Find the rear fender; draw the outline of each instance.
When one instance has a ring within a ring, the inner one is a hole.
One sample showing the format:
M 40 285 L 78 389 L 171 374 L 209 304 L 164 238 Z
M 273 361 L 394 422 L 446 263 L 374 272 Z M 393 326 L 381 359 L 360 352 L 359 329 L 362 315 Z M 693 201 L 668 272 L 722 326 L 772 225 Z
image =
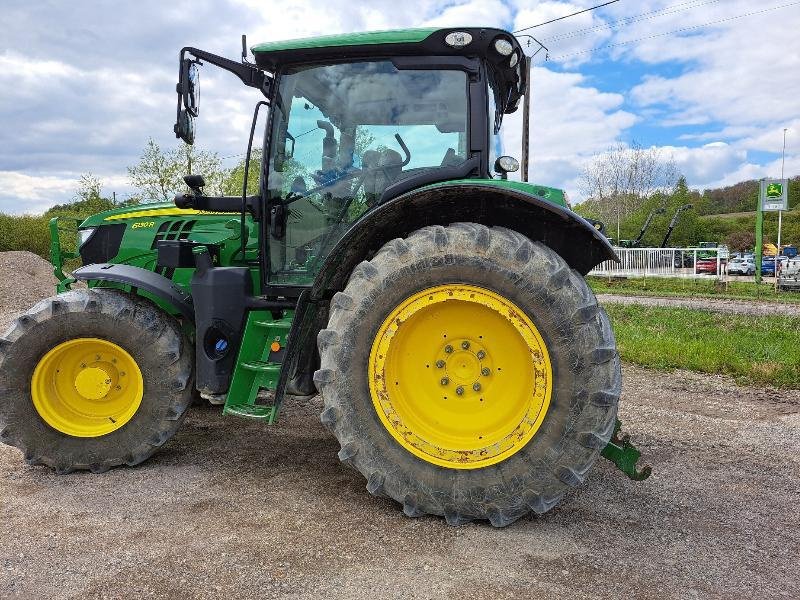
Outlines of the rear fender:
M 318 300 L 344 288 L 351 272 L 359 262 L 367 258 L 389 240 L 406 236 L 415 230 L 429 225 L 445 225 L 456 222 L 472 222 L 512 229 L 555 250 L 570 266 L 584 275 L 601 262 L 618 259 L 610 243 L 597 228 L 571 210 L 531 193 L 484 183 L 466 183 L 458 182 L 409 192 L 376 207 L 351 227 L 330 253 L 316 278 L 312 288 L 311 301 Z

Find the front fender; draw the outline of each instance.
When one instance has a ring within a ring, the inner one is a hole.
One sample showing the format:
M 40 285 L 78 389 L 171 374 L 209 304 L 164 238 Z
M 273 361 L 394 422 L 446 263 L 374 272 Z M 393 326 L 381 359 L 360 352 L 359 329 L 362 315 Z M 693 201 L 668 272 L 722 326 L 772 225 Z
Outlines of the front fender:
M 328 255 L 314 282 L 311 297 L 317 299 L 343 288 L 356 265 L 393 238 L 406 236 L 416 229 L 431 225 L 445 225 L 456 222 L 475 222 L 490 226 L 502 226 L 519 232 L 554 249 L 570 266 L 584 275 L 602 261 L 618 259 L 609 241 L 591 224 L 571 210 L 526 191 L 479 182 L 469 183 L 461 181 L 416 190 L 402 195 L 374 208 L 352 226 Z
M 96 280 L 128 285 L 145 291 L 175 307 L 178 312 L 190 322 L 194 323 L 195 315 L 191 295 L 162 275 L 146 269 L 124 264 L 97 263 L 77 268 L 72 274 L 75 279 L 82 280 Z

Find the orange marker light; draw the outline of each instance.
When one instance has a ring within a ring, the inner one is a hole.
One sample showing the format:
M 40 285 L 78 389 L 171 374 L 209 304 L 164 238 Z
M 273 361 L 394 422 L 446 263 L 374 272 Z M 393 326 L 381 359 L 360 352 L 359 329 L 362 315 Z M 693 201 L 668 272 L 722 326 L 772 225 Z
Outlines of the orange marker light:
M 270 348 L 272 352 L 278 352 L 281 348 L 281 346 L 279 342 L 275 341 L 274 343 L 273 341 Z

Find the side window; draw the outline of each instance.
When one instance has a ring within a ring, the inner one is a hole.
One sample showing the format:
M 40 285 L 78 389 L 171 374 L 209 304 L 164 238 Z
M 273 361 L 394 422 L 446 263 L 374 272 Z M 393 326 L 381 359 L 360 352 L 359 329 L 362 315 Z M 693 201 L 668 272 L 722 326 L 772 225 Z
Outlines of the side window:
M 497 158 L 503 154 L 503 146 L 502 139 L 499 132 L 502 120 L 502 113 L 498 111 L 494 86 L 490 84 L 488 90 L 488 106 L 489 142 L 489 173 L 494 173 L 494 165 Z

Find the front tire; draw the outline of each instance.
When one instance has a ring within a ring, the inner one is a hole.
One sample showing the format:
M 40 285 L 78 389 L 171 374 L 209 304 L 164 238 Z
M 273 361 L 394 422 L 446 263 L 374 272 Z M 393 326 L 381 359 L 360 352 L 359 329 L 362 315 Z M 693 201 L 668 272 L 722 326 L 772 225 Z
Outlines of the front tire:
M 175 433 L 192 401 L 193 361 L 191 344 L 184 337 L 176 320 L 148 301 L 116 290 L 101 289 L 71 291 L 42 301 L 16 320 L 0 340 L 0 440 L 23 451 L 27 463 L 46 465 L 61 473 L 79 470 L 101 472 L 122 464 L 135 465 L 147 459 Z
M 332 297 L 329 325 L 317 337 L 322 366 L 314 375 L 325 405 L 321 419 L 341 443 L 339 458 L 365 475 L 369 493 L 387 496 L 401 503 L 407 516 L 436 514 L 455 525 L 475 519 L 488 519 L 494 526 L 504 526 L 531 512 L 544 513 L 555 505 L 569 487 L 579 485 L 613 433 L 621 384 L 620 363 L 608 318 L 581 276 L 567 266 L 556 252 L 511 230 L 465 223 L 428 227 L 386 244 L 370 261 L 359 264 L 344 291 Z

